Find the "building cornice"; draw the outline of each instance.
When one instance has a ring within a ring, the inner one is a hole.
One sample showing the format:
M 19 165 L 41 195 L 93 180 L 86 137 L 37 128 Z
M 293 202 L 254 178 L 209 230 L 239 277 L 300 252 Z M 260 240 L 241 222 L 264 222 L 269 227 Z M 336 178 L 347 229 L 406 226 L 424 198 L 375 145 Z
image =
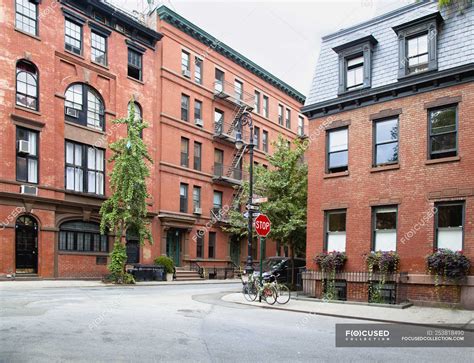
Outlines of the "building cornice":
M 301 103 L 305 102 L 305 96 L 286 83 L 270 73 L 238 52 L 222 42 L 167 7 L 163 5 L 155 9 L 159 18 L 182 31 L 210 48 L 214 51 L 226 57 L 247 70 L 286 94 Z
M 375 88 L 372 88 L 354 92 L 340 97 L 317 103 L 304 106 L 301 111 L 304 114 L 311 120 L 317 118 L 383 102 L 431 91 L 437 89 L 474 81 L 474 62 L 469 64 L 442 71 L 422 73 L 409 77 L 403 79 L 395 83 Z
M 96 21 L 94 17 L 94 12 L 98 12 L 110 18 L 110 24 L 102 24 L 102 26 L 124 34 L 126 36 L 150 48 L 154 49 L 156 42 L 160 40 L 163 36 L 162 34 L 150 28 L 131 15 L 105 1 L 95 0 L 76 1 L 72 0 L 60 0 L 60 3 L 74 9 L 89 18 Z M 129 28 L 130 33 L 120 30 L 115 26 L 119 23 Z

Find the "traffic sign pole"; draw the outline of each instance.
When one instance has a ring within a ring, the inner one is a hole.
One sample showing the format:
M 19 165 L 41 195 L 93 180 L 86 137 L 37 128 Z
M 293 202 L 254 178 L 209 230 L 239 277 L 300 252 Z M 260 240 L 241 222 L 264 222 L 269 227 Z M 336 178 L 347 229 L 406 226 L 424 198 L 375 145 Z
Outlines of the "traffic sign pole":
M 263 243 L 265 243 L 265 237 L 259 237 L 260 243 L 260 283 L 262 286 L 263 274 Z M 259 294 L 259 302 L 261 302 L 261 294 Z

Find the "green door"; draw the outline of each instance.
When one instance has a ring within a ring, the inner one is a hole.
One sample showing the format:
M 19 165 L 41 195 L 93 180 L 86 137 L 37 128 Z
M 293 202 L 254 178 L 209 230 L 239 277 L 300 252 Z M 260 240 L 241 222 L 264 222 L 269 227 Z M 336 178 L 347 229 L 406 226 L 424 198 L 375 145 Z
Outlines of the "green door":
M 175 229 L 170 229 L 167 233 L 167 239 L 166 254 L 172 259 L 173 259 L 175 266 L 180 266 L 180 238 L 181 234 L 179 230 Z
M 231 260 L 235 265 L 240 266 L 241 243 L 238 239 L 234 238 L 231 238 L 230 245 L 230 254 Z

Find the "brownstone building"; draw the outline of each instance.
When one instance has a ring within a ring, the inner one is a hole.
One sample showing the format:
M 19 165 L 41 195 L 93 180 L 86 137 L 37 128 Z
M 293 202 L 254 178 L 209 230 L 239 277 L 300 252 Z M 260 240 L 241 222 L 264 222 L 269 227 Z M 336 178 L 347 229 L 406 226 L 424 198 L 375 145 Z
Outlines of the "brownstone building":
M 474 261 L 474 172 L 472 114 L 474 110 L 474 40 L 473 36 L 474 10 L 470 5 L 460 12 L 449 9 L 439 11 L 436 2 L 425 1 L 410 5 L 324 37 L 311 91 L 303 110 L 310 120 L 309 135 L 310 145 L 307 155 L 309 162 L 309 186 L 307 264 L 315 268 L 314 257 L 322 251 L 345 251 L 348 258 L 344 270 L 348 272 L 366 271 L 365 255 L 371 251 L 397 251 L 400 257 L 400 270 L 408 274 L 404 285 L 409 300 L 423 303 L 439 300 L 474 307 L 474 276 L 469 276 L 462 286 L 449 285 L 442 289 L 441 297 L 436 294 L 433 277 L 427 273 L 426 256 L 438 249 L 462 250 L 469 260 Z M 339 283 L 346 286 L 348 300 L 356 284 L 348 277 Z
M 166 8 L 156 9 L 149 17 L 137 18 L 103 1 L 57 1 L 13 0 L 0 3 L 2 19 L 0 70 L 1 87 L 0 120 L 3 139 L 0 145 L 0 276 L 31 274 L 46 278 L 100 277 L 105 273 L 113 236 L 101 236 L 98 228 L 100 204 L 110 193 L 108 179 L 110 151 L 106 145 L 125 134 L 124 129 L 111 123 L 116 118 L 125 117 L 130 107 L 149 124 L 143 135 L 155 163 L 151 166 L 149 213 L 155 244 L 139 246 L 132 230 L 127 231 L 127 248 L 130 262 L 150 263 L 161 254 L 169 254 L 179 266 L 189 266 L 192 262 L 222 266 L 245 259 L 240 241 L 232 242 L 219 228 L 226 220 L 219 211 L 226 208 L 244 175 L 245 158 L 234 153 L 235 118 L 244 110 L 253 110 L 258 140 L 256 161 L 265 165 L 265 154 L 272 151 L 270 142 L 280 133 L 291 139 L 304 132 L 304 117 L 297 112 L 305 99 L 302 95 L 246 58 Z M 267 255 L 275 254 L 275 246 L 269 245 Z

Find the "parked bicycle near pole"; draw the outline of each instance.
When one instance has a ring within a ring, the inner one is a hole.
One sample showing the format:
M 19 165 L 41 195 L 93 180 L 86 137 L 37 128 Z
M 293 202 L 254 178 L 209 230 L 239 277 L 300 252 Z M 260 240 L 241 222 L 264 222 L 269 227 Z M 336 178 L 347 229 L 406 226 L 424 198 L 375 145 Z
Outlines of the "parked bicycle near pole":
M 244 281 L 241 273 L 241 278 L 243 285 L 243 292 L 245 299 L 251 302 L 254 301 L 259 297 L 263 298 L 269 305 L 273 305 L 277 300 L 277 292 L 274 284 L 270 282 L 261 281 L 252 274 L 248 275 L 248 281 Z

